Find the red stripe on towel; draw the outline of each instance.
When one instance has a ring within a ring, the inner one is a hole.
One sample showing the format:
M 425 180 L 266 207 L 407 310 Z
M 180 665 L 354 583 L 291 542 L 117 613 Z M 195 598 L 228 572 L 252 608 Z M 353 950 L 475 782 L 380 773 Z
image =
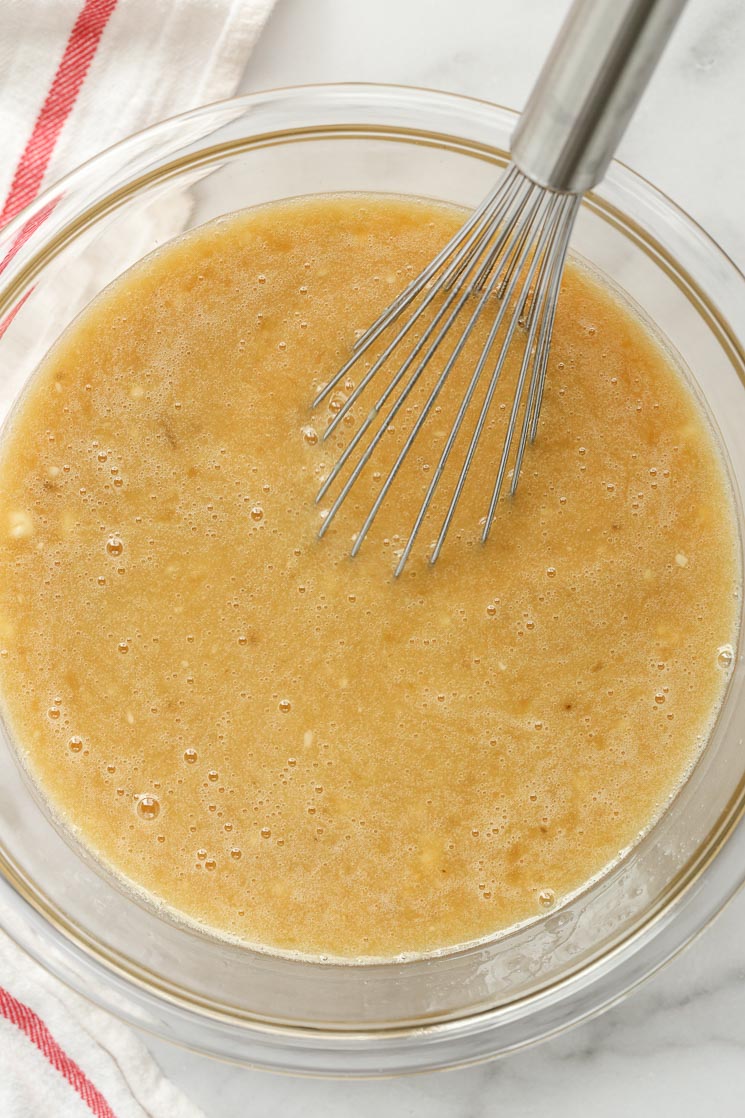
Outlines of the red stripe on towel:
M 23 224 L 5 255 L 0 262 L 0 275 L 32 234 L 46 219 L 53 210 L 60 198 L 56 196 Z M 0 321 L 0 340 L 14 318 L 35 288 L 31 287 L 18 299 L 7 314 Z
M 19 1001 L 5 989 L 0 986 L 0 1014 L 22 1031 L 81 1097 L 96 1118 L 116 1118 L 116 1115 L 104 1097 L 76 1063 L 63 1051 L 39 1016 L 25 1004 Z
M 29 139 L 17 165 L 8 195 L 0 215 L 0 226 L 8 221 L 33 200 L 39 190 L 58 138 L 74 105 L 107 23 L 118 0 L 85 0 L 69 37 L 62 57 Z
M 59 200 L 59 195 L 47 203 L 35 214 L 27 219 L 16 235 L 5 255 L 0 261 L 0 275 L 33 233 L 46 219 L 56 206 Z

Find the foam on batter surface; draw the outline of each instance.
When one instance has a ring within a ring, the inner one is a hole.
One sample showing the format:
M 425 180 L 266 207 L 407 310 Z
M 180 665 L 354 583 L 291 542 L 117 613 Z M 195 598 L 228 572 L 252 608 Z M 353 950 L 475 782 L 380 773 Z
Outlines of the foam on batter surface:
M 352 957 L 436 949 L 469 941 L 549 910 L 616 858 L 658 815 L 697 757 L 725 685 L 727 645 L 733 641 L 739 571 L 732 502 L 712 433 L 670 357 L 614 293 L 573 263 L 563 283 L 539 436 L 526 458 L 517 498 L 501 502 L 489 546 L 478 545 L 514 370 L 509 369 L 445 549 L 434 568 L 426 562 L 437 514 L 399 581 L 390 574 L 434 467 L 468 369 L 458 373 L 356 561 L 347 553 L 392 453 L 364 475 L 327 538 L 319 544 L 313 494 L 365 409 L 327 445 L 318 436 L 361 374 L 359 369 L 316 415 L 307 409 L 315 390 L 345 359 L 356 336 L 459 226 L 461 212 L 410 199 L 342 195 L 294 201 L 229 216 L 168 245 L 119 279 L 78 318 L 42 365 L 14 417 L 0 451 L 0 690 L 20 751 L 54 809 L 107 865 L 157 901 L 220 932 L 271 948 Z

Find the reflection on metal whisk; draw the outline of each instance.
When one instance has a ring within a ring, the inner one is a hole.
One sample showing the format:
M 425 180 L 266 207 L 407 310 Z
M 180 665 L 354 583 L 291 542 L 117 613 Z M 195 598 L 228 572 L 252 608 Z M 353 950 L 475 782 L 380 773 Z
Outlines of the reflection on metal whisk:
M 484 370 L 494 354 L 487 390 L 431 560 L 438 557 L 469 470 L 514 335 L 523 322 L 527 336 L 515 394 L 482 538 L 487 539 L 505 475 L 526 384 L 527 394 L 510 489 L 514 494 L 527 439 L 535 437 L 542 397 L 550 337 L 566 251 L 579 200 L 579 196 L 546 192 L 510 165 L 502 181 L 431 264 L 408 287 L 359 340 L 352 357 L 316 398 L 314 406 L 326 398 L 388 327 L 397 321 L 426 288 L 426 293 L 331 421 L 323 437 L 330 436 L 382 367 L 418 323 L 424 310 L 435 301 L 436 314 L 408 353 L 328 475 L 317 497 L 323 498 L 362 439 L 386 408 L 384 418 L 331 506 L 320 529 L 323 535 L 380 441 L 446 337 L 452 338 L 456 323 L 463 326 L 450 353 L 352 546 L 352 555 L 357 553 L 392 483 L 482 313 L 497 296 L 500 303 L 395 572 L 402 570 L 420 529 Z
M 483 375 L 488 368 L 485 393 L 430 560 L 436 561 L 449 529 L 483 431 L 508 354 L 518 338 L 524 346 L 503 445 L 482 534 L 487 540 L 511 459 L 510 495 L 515 494 L 527 441 L 535 438 L 543 396 L 551 336 L 567 249 L 582 195 L 601 179 L 686 0 L 575 0 L 512 139 L 512 160 L 499 183 L 429 266 L 402 292 L 358 341 L 350 359 L 316 396 L 314 407 L 328 397 L 367 351 L 379 340 L 385 347 L 331 421 L 322 437 L 329 438 L 383 367 L 395 371 L 320 488 L 317 500 L 323 499 L 349 462 L 351 468 L 318 533 L 323 537 L 363 469 L 446 337 L 454 344 L 354 540 L 351 554 L 357 554 L 392 484 L 482 314 L 489 309 L 488 332 L 395 572 L 403 571 Z M 419 337 L 415 332 L 429 307 L 435 313 Z M 362 452 L 352 468 L 351 458 L 359 446 Z

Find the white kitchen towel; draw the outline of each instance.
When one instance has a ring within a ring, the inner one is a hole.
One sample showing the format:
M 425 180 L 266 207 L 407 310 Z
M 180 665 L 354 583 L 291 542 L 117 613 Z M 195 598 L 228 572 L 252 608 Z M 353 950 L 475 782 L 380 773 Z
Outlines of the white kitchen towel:
M 0 0 L 0 226 L 13 218 L 43 190 L 76 165 L 125 136 L 165 117 L 232 94 L 275 0 Z M 35 1118 L 39 1116 L 115 1118 L 192 1118 L 200 1113 L 161 1074 L 135 1033 L 61 984 L 31 960 L 0 931 L 0 1115 L 4 1118 Z M 185 212 L 167 220 L 184 220 Z M 0 910 L 0 926 L 7 915 Z
M 0 137 L 2 141 L 0 177 L 0 225 L 8 221 L 41 190 L 80 163 L 121 138 L 166 117 L 232 94 L 273 4 L 271 0 L 0 0 Z
M 200 1110 L 187 1100 L 160 1072 L 135 1032 L 67 988 L 27 957 L 6 935 L 0 933 L 0 1114 L 4 1118 L 124 1118 L 202 1118 Z

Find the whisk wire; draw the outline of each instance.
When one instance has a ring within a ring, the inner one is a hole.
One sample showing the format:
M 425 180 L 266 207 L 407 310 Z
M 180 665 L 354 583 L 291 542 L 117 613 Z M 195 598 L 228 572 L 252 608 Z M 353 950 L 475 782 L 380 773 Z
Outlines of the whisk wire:
M 484 400 L 444 519 L 430 558 L 432 564 L 437 559 L 447 534 L 475 454 L 500 376 L 516 330 L 524 313 L 537 267 L 542 261 L 547 239 L 553 226 L 551 217 L 556 207 L 556 197 L 539 195 L 533 208 L 526 228 L 517 236 L 512 257 L 514 266 L 509 269 L 510 276 L 508 289 L 503 293 L 502 309 L 494 322 L 455 419 L 434 478 L 416 520 L 414 537 L 422 522 L 468 410 L 508 308 L 513 307 L 512 314 L 500 347 Z M 411 549 L 413 539 L 411 535 L 395 572 L 400 573 Z M 519 296 L 513 306 L 513 296 L 526 268 Z M 498 279 L 500 289 L 504 281 L 497 275 L 491 280 L 492 286 Z M 541 230 L 534 252 L 533 247 L 537 229 Z M 529 336 L 528 347 L 533 342 Z
M 444 287 L 447 289 L 457 283 L 460 277 L 470 266 L 476 257 L 484 254 L 492 238 L 496 235 L 497 240 L 484 265 L 488 264 L 489 256 L 496 257 L 500 249 L 510 232 L 510 225 L 504 222 L 504 212 L 517 212 L 522 209 L 528 197 L 528 193 L 525 189 L 525 182 L 518 176 L 511 177 L 503 196 L 497 199 L 487 215 L 483 225 L 481 238 L 471 245 L 461 262 L 454 260 L 448 267 L 443 275 Z M 473 282 L 474 289 L 478 286 L 483 272 L 479 272 Z
M 461 293 L 456 306 L 410 377 L 399 397 L 394 403 L 382 422 L 342 490 L 327 514 L 319 532 L 319 536 L 325 533 L 355 481 L 370 458 L 373 452 L 393 421 L 427 366 L 434 353 L 448 334 L 461 310 L 470 297 L 468 292 Z M 385 394 L 397 387 L 415 355 L 411 354 L 394 378 Z M 372 521 L 364 523 L 351 554 L 356 554 Z M 393 479 L 391 476 L 384 485 L 374 508 L 375 513 L 384 498 Z M 459 293 L 455 288 L 442 311 L 446 311 Z M 371 420 L 378 416 L 375 407 L 366 420 L 364 426 L 368 428 Z M 407 439 L 405 450 L 411 445 Z M 446 365 L 446 374 L 450 371 Z M 341 459 L 334 468 L 340 465 Z M 438 314 L 438 321 L 442 316 Z
M 353 556 L 357 554 L 367 533 L 405 458 L 419 433 L 448 377 L 474 323 L 470 322 L 447 361 L 418 418 L 408 436 L 402 449 L 387 476 L 362 527 L 355 540 L 351 552 Z M 458 316 L 471 297 L 470 291 L 466 290 L 461 293 L 454 309 L 410 379 L 399 398 L 395 403 L 383 422 L 373 441 L 377 445 L 427 366 L 433 354 L 448 334 Z M 458 294 L 458 289 L 454 289 L 454 293 Z
M 542 321 L 541 316 L 545 299 L 545 275 L 549 268 L 550 257 L 547 251 L 551 248 L 561 217 L 561 196 L 555 195 L 553 201 L 553 211 L 550 219 L 544 227 L 533 264 L 540 262 L 540 271 L 536 286 L 537 294 L 529 315 L 527 339 L 517 379 L 496 477 L 482 533 L 482 542 L 486 542 L 490 533 L 497 502 L 500 496 L 509 461 L 509 457 L 520 409 L 524 402 L 524 388 L 529 368 L 533 365 L 532 387 L 535 374 L 534 351 L 536 334 Z M 484 420 L 493 392 L 493 386 L 490 386 L 480 421 Z M 525 416 L 529 415 L 530 398 L 525 404 Z M 517 462 L 513 468 L 513 480 L 518 467 Z
M 389 473 L 353 546 L 352 555 L 357 553 L 385 496 L 432 408 L 436 399 L 479 318 L 486 303 L 501 285 L 501 269 L 497 269 L 479 299 L 477 305 L 422 410 L 399 455 Z M 400 573 L 407 560 L 440 479 L 462 421 L 510 303 L 511 296 L 519 278 L 519 270 L 511 282 L 506 296 L 501 303 L 480 358 L 414 524 L 399 560 L 395 574 Z M 543 205 L 543 193 L 538 191 L 531 204 L 527 221 L 531 224 Z M 523 238 L 523 255 L 520 268 L 530 255 L 530 247 Z M 463 302 L 473 295 L 473 287 L 469 283 Z M 523 211 L 525 205 L 521 202 L 519 212 Z M 508 250 L 507 259 L 511 256 Z
M 500 343 L 478 415 L 429 561 L 435 562 L 445 541 L 483 432 L 501 373 L 519 327 L 526 326 L 526 339 L 496 478 L 482 539 L 486 541 L 502 487 L 521 409 L 523 413 L 510 492 L 514 492 L 528 438 L 534 438 L 542 399 L 553 318 L 569 237 L 579 203 L 577 196 L 544 190 L 510 164 L 501 181 L 426 269 L 415 278 L 357 341 L 350 359 L 317 394 L 314 406 L 328 397 L 375 342 L 395 325 L 394 334 L 335 413 L 321 437 L 328 439 L 361 398 L 376 376 L 396 362 L 386 384 L 321 484 L 316 500 L 324 498 L 356 452 L 360 454 L 323 519 L 318 536 L 324 535 L 440 347 L 456 333 L 455 341 L 353 541 L 351 554 L 356 556 L 402 466 L 485 309 L 494 302 L 496 312 L 395 570 L 396 576 L 403 570 L 430 506 L 495 346 Z M 423 313 L 436 307 L 430 320 L 422 330 Z
M 556 233 L 546 254 L 549 278 L 542 276 L 537 286 L 540 302 L 536 302 L 534 321 L 540 324 L 522 430 L 515 459 L 509 495 L 514 496 L 519 478 L 525 446 L 526 434 L 538 421 L 548 358 L 548 351 L 564 261 L 578 205 L 578 199 L 570 195 L 562 195 L 562 207 Z M 516 391 L 513 408 L 481 537 L 484 544 L 488 539 L 493 525 L 496 508 L 501 492 L 507 468 L 517 415 L 517 407 L 522 397 L 522 383 Z M 524 384 L 525 375 L 521 370 L 521 379 Z
M 536 296 L 530 310 L 528 322 L 528 337 L 519 376 L 517 393 L 522 397 L 522 389 L 527 371 L 530 366 L 530 379 L 513 469 L 512 479 L 509 492 L 511 497 L 515 494 L 536 400 L 546 334 L 547 320 L 543 313 L 549 294 L 549 290 L 555 264 L 553 253 L 556 242 L 562 235 L 562 221 L 565 196 L 559 196 L 561 200 L 553 222 L 536 283 Z M 487 540 L 492 522 L 487 515 L 482 536 L 483 543 Z M 502 458 L 508 457 L 512 439 L 505 441 Z M 495 484 L 498 500 L 502 486 Z
M 325 535 L 354 483 L 435 353 L 450 331 L 460 313 L 473 295 L 473 283 L 461 288 L 455 287 L 448 295 L 444 304 L 380 397 L 320 488 L 316 500 L 322 499 L 336 478 L 351 454 L 378 415 L 386 400 L 398 386 L 415 358 L 456 298 L 456 306 L 415 370 L 399 397 L 387 415 L 327 513 L 319 531 L 319 537 Z M 425 406 L 425 418 L 468 338 L 485 302 L 485 296 L 479 302 L 446 365 L 441 382 Z M 352 553 L 356 554 L 397 472 L 396 467 L 386 480 L 373 508 L 371 520 L 366 520 L 356 540 Z M 367 383 L 397 347 L 409 328 L 407 322 L 366 376 Z M 347 408 L 345 404 L 327 429 L 328 435 Z M 531 207 L 532 218 L 541 200 L 541 193 L 537 192 Z M 424 303 L 414 312 L 413 321 L 417 320 L 425 306 L 431 300 L 429 295 Z M 487 294 L 493 293 L 500 276 L 499 269 L 495 274 Z M 527 194 L 519 202 L 518 213 L 522 213 L 528 198 Z M 500 235 L 500 244 L 509 238 L 509 228 Z M 487 249 L 489 244 L 481 244 L 480 257 Z M 403 451 L 407 451 L 411 444 L 408 439 Z M 415 438 L 420 428 L 412 432 Z
M 484 226 L 489 224 L 494 210 L 502 204 L 513 188 L 518 186 L 523 177 L 511 163 L 507 168 L 504 175 L 471 216 L 431 262 L 401 293 L 356 341 L 354 350 L 363 350 L 412 302 L 450 256 L 459 249 L 466 257 L 471 247 L 481 242 Z M 442 278 L 449 275 L 447 269 Z
M 535 441 L 542 402 L 550 344 L 564 265 L 571 235 L 581 203 L 581 195 L 569 195 L 571 200 L 566 217 L 559 249 L 554 260 L 548 295 L 547 313 L 539 345 L 540 349 L 538 385 L 529 437 L 531 442 Z
M 318 492 L 316 502 L 320 501 L 333 483 L 350 455 L 379 414 L 389 397 L 395 390 L 416 358 L 424 347 L 456 297 L 456 291 L 445 302 L 390 382 L 375 403 L 356 433 L 345 448 Z M 394 409 L 380 429 L 378 436 L 369 446 L 359 467 L 355 471 L 351 480 L 355 480 L 388 425 L 398 409 Z M 325 532 L 328 523 L 333 517 L 338 506 L 336 501 L 322 527 Z M 415 376 L 398 405 L 403 403 L 416 382 Z M 350 484 L 348 482 L 343 491 L 344 497 Z M 423 362 L 418 371 L 422 371 L 424 367 Z M 424 360 L 429 360 L 430 352 Z
M 458 312 L 458 307 L 419 364 L 376 432 L 328 511 L 319 531 L 319 539 L 325 534 L 352 487 L 372 455 L 424 370 L 432 354 L 445 336 Z M 337 462 L 328 478 L 319 491 L 317 500 L 321 499 L 343 466 L 348 457 L 347 450 L 356 446 L 378 416 L 383 405 L 381 397 L 366 418 L 359 430 Z M 383 396 L 387 398 L 396 388 L 417 356 L 416 350 L 411 353 L 385 391 Z M 442 314 L 431 324 L 434 329 Z
M 439 294 L 442 285 L 441 282 L 432 287 L 420 305 L 373 364 L 359 384 L 353 391 L 329 425 L 322 436 L 325 441 L 330 436 L 372 379 L 400 344 L 411 329 L 416 325 L 419 318 L 423 312 Z M 453 300 L 449 299 L 438 314 L 435 321 L 440 319 Z M 364 350 L 360 350 L 348 367 L 349 369 L 362 355 Z M 415 345 L 414 352 L 421 351 L 421 340 Z
M 486 237 L 491 236 L 491 228 L 500 220 L 491 216 L 494 208 L 503 205 L 519 187 L 521 178 L 514 167 L 510 167 L 504 178 L 487 197 L 471 218 L 446 245 L 428 267 L 413 280 L 385 311 L 354 343 L 352 355 L 332 379 L 319 390 L 311 405 L 314 409 L 337 387 L 367 350 L 403 312 L 426 286 L 442 264 L 452 256 L 452 260 L 444 272 L 432 286 L 425 299 L 378 358 L 354 393 L 355 400 L 407 333 L 416 323 L 422 312 L 441 291 L 449 288 L 452 279 L 471 258 L 472 251 L 483 253 L 484 237 L 484 226 L 489 226 Z M 353 402 L 350 397 L 322 436 L 326 439 L 342 419 Z
M 532 247 L 525 243 L 534 236 L 534 231 L 526 229 L 521 239 L 522 249 L 511 283 L 512 288 L 516 285 L 529 258 L 521 291 L 501 345 L 499 355 L 491 376 L 483 402 L 447 512 L 430 559 L 432 563 L 438 558 L 459 500 L 489 413 L 495 390 L 503 369 L 513 338 L 525 309 L 536 272 L 545 267 L 545 252 L 556 225 L 559 202 L 557 194 L 542 200 L 539 212 L 536 216 L 536 223 L 541 229 L 535 249 L 530 257 Z M 531 355 L 537 321 L 537 315 L 532 314 L 516 389 L 502 459 L 506 460 L 511 437 L 510 428 L 514 424 Z M 459 423 L 462 417 L 459 412 L 454 425 Z M 509 292 L 504 302 L 509 306 Z

